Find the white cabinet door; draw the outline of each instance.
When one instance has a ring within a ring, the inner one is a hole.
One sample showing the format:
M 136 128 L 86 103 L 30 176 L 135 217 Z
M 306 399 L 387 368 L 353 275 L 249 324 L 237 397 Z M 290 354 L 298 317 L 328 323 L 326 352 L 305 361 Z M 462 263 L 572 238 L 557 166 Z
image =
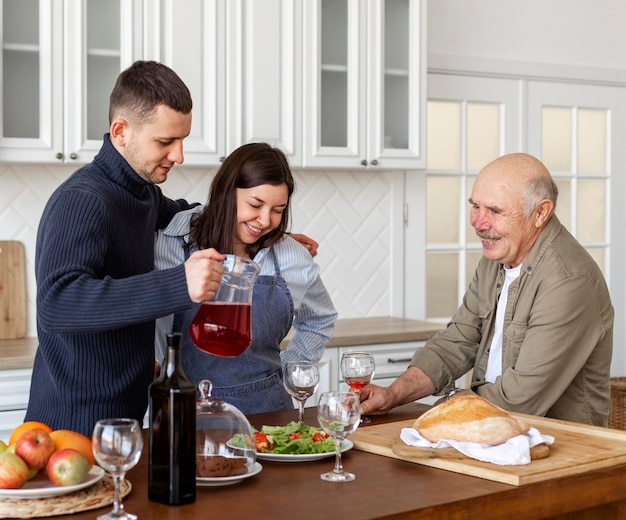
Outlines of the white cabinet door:
M 245 143 L 265 141 L 283 150 L 292 166 L 301 166 L 301 71 L 302 3 L 298 0 L 227 0 L 227 11 L 229 35 L 227 47 L 227 124 L 228 136 L 227 149 L 231 151 Z
M 0 137 L 0 161 L 11 162 L 85 163 L 91 160 L 101 144 L 103 134 L 108 131 L 108 98 L 118 73 L 141 55 L 141 19 L 141 0 L 29 0 L 21 2 L 2 2 L 2 131 Z
M 304 59 L 303 81 L 304 131 L 304 166 L 395 169 L 417 169 L 425 166 L 425 52 L 426 2 L 419 0 L 347 0 L 337 1 L 311 0 L 305 2 L 303 35 Z
M 164 0 L 146 5 L 146 58 L 163 62 L 174 69 L 190 88 L 194 103 L 191 134 L 184 142 L 185 165 L 219 165 L 226 155 L 244 143 L 264 141 L 283 149 L 293 166 L 301 164 L 301 121 L 300 114 L 301 67 L 300 52 L 301 2 L 292 0 Z
M 148 2 L 145 7 L 145 42 L 144 59 L 159 61 L 171 67 L 182 79 L 190 89 L 193 101 L 191 134 L 184 142 L 184 165 L 217 165 L 226 156 L 225 107 L 226 34 L 225 19 L 225 3 L 221 0 L 163 0 Z
M 0 370 L 0 440 L 7 442 L 11 433 L 15 427 L 23 422 L 29 397 L 32 369 L 17 369 L 13 370 Z

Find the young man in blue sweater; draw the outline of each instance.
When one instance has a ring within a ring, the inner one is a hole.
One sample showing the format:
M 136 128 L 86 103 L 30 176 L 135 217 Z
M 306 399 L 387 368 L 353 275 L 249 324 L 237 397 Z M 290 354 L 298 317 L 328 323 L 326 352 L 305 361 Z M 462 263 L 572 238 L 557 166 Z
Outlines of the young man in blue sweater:
M 170 68 L 155 62 L 139 61 L 121 73 L 111 94 L 109 114 L 110 128 L 95 159 L 78 170 L 54 192 L 46 206 L 38 229 L 35 265 L 37 284 L 37 329 L 39 345 L 34 364 L 29 404 L 25 419 L 44 422 L 54 429 L 71 429 L 90 436 L 96 420 L 108 417 L 129 417 L 142 420 L 147 408 L 147 390 L 154 373 L 154 335 L 156 318 L 187 309 L 195 302 L 211 299 L 218 288 L 222 273 L 221 256 L 212 249 L 197 251 L 183 264 L 169 269 L 154 271 L 154 243 L 156 230 L 165 227 L 175 213 L 190 206 L 184 201 L 173 201 L 164 196 L 157 184 L 164 182 L 171 168 L 183 162 L 182 141 L 190 133 L 192 101 L 188 88 Z

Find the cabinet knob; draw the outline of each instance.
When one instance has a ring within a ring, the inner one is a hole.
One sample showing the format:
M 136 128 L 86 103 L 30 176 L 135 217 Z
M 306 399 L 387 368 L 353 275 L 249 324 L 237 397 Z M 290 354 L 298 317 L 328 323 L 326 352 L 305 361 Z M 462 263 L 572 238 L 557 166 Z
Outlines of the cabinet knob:
M 55 155 L 55 157 L 56 159 L 61 160 L 63 159 L 63 154 L 59 152 Z
M 363 159 L 365 160 L 362 160 L 360 164 L 363 166 L 367 166 L 368 162 L 367 164 L 367 160 Z
M 76 153 L 71 153 L 70 155 L 70 159 L 75 160 L 79 157 L 78 156 Z
M 378 165 L 378 161 L 375 159 L 371 161 L 371 165 L 376 166 Z

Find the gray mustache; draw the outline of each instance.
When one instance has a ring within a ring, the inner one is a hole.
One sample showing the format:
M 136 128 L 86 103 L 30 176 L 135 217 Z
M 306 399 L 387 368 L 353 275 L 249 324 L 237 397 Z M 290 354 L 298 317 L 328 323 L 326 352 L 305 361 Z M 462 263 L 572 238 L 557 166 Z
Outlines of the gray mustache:
M 501 239 L 500 235 L 490 233 L 480 232 L 476 232 L 476 234 L 479 238 L 487 240 L 492 240 Z

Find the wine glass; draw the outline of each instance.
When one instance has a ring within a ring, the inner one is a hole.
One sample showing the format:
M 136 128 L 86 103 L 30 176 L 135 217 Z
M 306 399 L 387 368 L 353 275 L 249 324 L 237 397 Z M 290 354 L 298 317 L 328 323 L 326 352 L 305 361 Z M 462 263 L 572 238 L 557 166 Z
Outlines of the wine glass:
M 340 366 L 341 374 L 345 381 L 352 389 L 357 391 L 371 382 L 375 372 L 375 361 L 373 355 L 367 352 L 347 352 L 342 355 Z M 362 417 L 361 422 L 366 424 L 372 421 L 367 417 Z
M 344 438 L 356 430 L 360 422 L 360 403 L 358 394 L 351 392 L 323 392 L 320 397 L 317 410 L 319 423 L 323 430 L 334 438 L 336 452 L 335 465 L 333 471 L 320 474 L 321 479 L 333 482 L 345 482 L 354 480 L 356 475 L 343 471 L 341 457 Z
M 299 422 L 303 423 L 304 409 L 306 400 L 314 394 L 319 384 L 319 371 L 316 363 L 302 362 L 288 362 L 284 368 L 284 385 L 288 393 L 299 402 Z
M 92 438 L 92 447 L 95 459 L 100 466 L 112 474 L 114 482 L 115 491 L 113 509 L 110 513 L 98 517 L 98 520 L 110 520 L 117 519 L 136 520 L 137 516 L 125 512 L 120 496 L 120 488 L 121 482 L 127 472 L 138 463 L 143 445 L 141 426 L 137 420 L 126 418 L 112 418 L 98 421 L 94 428 Z

